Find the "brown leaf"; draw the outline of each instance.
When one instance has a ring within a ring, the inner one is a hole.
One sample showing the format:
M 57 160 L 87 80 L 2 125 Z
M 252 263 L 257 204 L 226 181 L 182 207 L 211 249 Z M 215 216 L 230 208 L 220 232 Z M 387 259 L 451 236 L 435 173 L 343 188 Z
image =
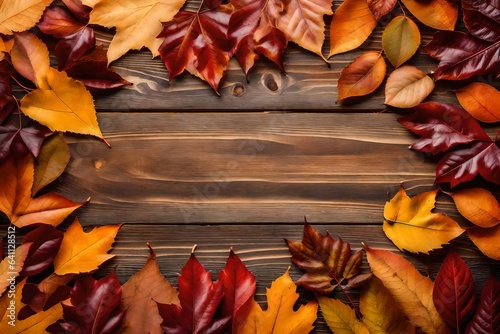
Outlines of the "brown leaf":
M 500 121 L 500 104 L 497 102 L 500 101 L 500 92 L 492 86 L 478 82 L 474 82 L 460 89 L 454 90 L 458 100 L 464 109 L 481 122 L 491 123 Z
M 427 75 L 416 67 L 408 65 L 405 65 L 393 71 L 388 77 L 385 89 L 385 104 L 400 108 L 410 108 L 418 105 L 431 93 L 435 86 L 433 80 Z
M 397 0 L 367 0 L 368 6 L 377 21 L 381 19 L 384 15 L 388 14 L 393 9 L 397 2 Z

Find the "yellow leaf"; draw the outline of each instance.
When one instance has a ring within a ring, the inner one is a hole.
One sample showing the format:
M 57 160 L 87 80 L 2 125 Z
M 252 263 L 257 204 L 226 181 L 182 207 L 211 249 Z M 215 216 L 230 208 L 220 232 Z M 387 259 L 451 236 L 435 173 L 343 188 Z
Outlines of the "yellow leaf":
M 427 75 L 416 67 L 408 65 L 405 65 L 393 71 L 388 77 L 385 89 L 385 104 L 401 108 L 410 108 L 419 104 L 431 93 L 435 86 L 433 80 Z
M 335 12 L 331 22 L 330 33 L 330 48 L 329 57 L 334 55 L 352 50 L 360 46 L 370 35 L 373 30 L 376 26 L 377 22 L 369 8 L 366 0 L 345 0 L 338 8 Z
M 100 0 L 94 7 L 90 15 L 90 19 L 89 23 L 96 24 L 109 28 L 116 27 L 116 32 L 109 46 L 107 55 L 109 63 L 119 58 L 130 50 L 139 50 L 145 46 L 151 51 L 154 57 L 159 55 L 158 49 L 162 43 L 162 39 L 156 38 L 163 28 L 162 22 L 167 22 L 172 20 L 175 15 L 185 3 L 185 0 Z
M 332 0 L 289 0 L 286 5 L 286 10 L 281 12 L 277 19 L 277 27 L 283 32 L 289 41 L 292 41 L 304 48 L 317 54 L 326 61 L 322 53 L 322 47 L 324 40 L 325 25 L 323 16 L 333 14 L 332 7 Z
M 336 334 L 370 334 L 366 326 L 357 319 L 354 310 L 340 301 L 322 296 L 318 298 L 320 307 L 323 316 L 330 329 Z
M 363 322 L 371 334 L 402 333 L 415 334 L 415 327 L 408 322 L 399 306 L 398 306 L 388 290 L 378 278 L 372 276 L 368 284 L 363 287 L 360 297 L 360 310 L 363 316 Z
M 96 269 L 104 262 L 115 256 L 112 254 L 107 254 L 115 240 L 116 235 L 122 224 L 107 226 L 97 227 L 88 233 L 84 232 L 82 227 L 76 217 L 75 220 L 69 227 L 65 233 L 59 250 L 54 260 L 54 272 L 58 275 L 88 273 Z
M 40 88 L 47 89 L 45 82 L 45 78 L 50 68 L 50 63 L 49 52 L 45 44 L 32 33 L 30 32 L 14 33 L 14 44 L 11 53 L 12 63 L 15 69 L 22 75 L 34 83 Z
M 0 37 L 0 61 L 4 60 L 7 53 L 10 53 L 14 43 L 14 39 L 9 39 L 5 40 Z
M 424 332 L 428 334 L 441 334 L 446 333 L 447 327 L 446 323 L 442 320 L 434 305 L 432 296 L 434 284 L 430 278 L 423 276 L 415 269 L 413 265 L 401 256 L 385 250 L 378 250 L 370 248 L 364 245 L 370 267 L 375 276 L 379 278 L 401 308 L 406 317 L 410 320 L 413 325 L 417 327 L 421 327 Z
M 431 211 L 435 206 L 435 200 L 438 190 L 421 193 L 411 198 L 407 194 L 402 186 L 399 191 L 384 207 L 384 220 L 383 229 L 386 235 L 399 249 L 417 253 L 417 252 L 428 254 L 430 250 L 441 248 L 443 244 L 449 243 L 449 241 L 463 233 L 464 231 L 454 220 L 442 213 L 432 213 Z
M 411 58 L 415 53 L 419 47 L 421 38 L 419 29 L 413 20 L 405 16 L 397 16 L 385 27 L 382 37 L 382 47 L 388 59 L 396 68 Z
M 472 188 L 470 189 L 464 189 L 450 194 L 454 201 L 457 208 L 461 215 L 474 224 L 484 228 L 490 228 L 500 223 L 500 206 L 496 198 L 490 192 L 485 189 L 479 188 Z
M 93 8 L 100 0 L 82 0 L 82 4 L 83 4 L 89 7 Z
M 96 112 L 92 96 L 82 83 L 70 78 L 63 72 L 50 68 L 46 77 L 46 89 L 38 89 L 27 94 L 21 100 L 21 109 L 24 114 L 31 118 L 48 127 L 53 131 L 67 131 L 80 134 L 86 134 L 96 136 L 104 140 L 97 122 Z
M 410 12 L 420 21 L 427 26 L 440 30 L 454 30 L 458 17 L 458 5 L 452 1 L 446 0 L 431 0 L 427 1 L 415 0 L 402 0 L 403 3 Z
M 9 247 L 8 249 L 9 251 L 7 255 L 0 263 L 0 295 L 6 290 L 9 285 L 13 282 L 15 283 L 15 279 L 23 269 L 24 262 L 28 254 L 30 247 L 32 243 L 23 244 L 16 248 L 14 244 L 9 241 L 14 241 L 15 243 L 15 238 L 13 239 L 8 238 L 8 242 Z M 9 250 L 14 250 L 16 251 L 12 252 Z M 15 234 L 9 234 L 10 236 Z M 10 247 L 12 244 L 13 248 Z
M 0 2 L 0 34 L 10 35 L 14 32 L 26 31 L 35 25 L 40 19 L 46 7 L 50 5 L 54 0 L 18 0 L 14 1 L 10 0 L 4 0 Z
M 500 224 L 497 224 L 495 227 L 489 228 L 474 227 L 467 230 L 467 234 L 472 241 L 478 248 L 483 254 L 495 260 L 500 260 Z
M 478 82 L 473 82 L 465 87 L 454 91 L 462 107 L 474 117 L 480 121 L 488 123 L 491 123 L 500 121 L 500 91 L 489 85 Z
M 296 292 L 296 286 L 290 277 L 288 269 L 283 275 L 272 283 L 271 288 L 266 291 L 268 306 L 264 312 L 254 300 L 250 307 L 250 311 L 245 318 L 234 322 L 237 327 L 234 333 L 247 334 L 261 334 L 280 333 L 301 334 L 308 333 L 314 328 L 312 325 L 316 319 L 318 304 L 314 300 L 305 305 L 301 305 L 296 312 L 293 308 L 299 296 Z

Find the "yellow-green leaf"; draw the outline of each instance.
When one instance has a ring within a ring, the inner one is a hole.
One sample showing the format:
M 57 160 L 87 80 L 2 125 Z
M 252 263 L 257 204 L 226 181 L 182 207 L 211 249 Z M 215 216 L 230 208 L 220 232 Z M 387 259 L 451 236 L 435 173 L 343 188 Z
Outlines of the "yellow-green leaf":
M 322 314 L 330 329 L 336 334 L 370 334 L 366 326 L 356 318 L 355 310 L 338 300 L 322 296 L 319 299 L 319 303 Z
M 382 46 L 389 61 L 397 68 L 412 57 L 419 47 L 421 38 L 419 30 L 415 22 L 406 16 L 397 16 L 385 27 L 382 37 Z
M 405 65 L 393 71 L 388 77 L 385 89 L 385 104 L 401 108 L 410 108 L 419 104 L 431 93 L 435 86 L 433 80 L 427 75 L 416 67 L 408 65 Z

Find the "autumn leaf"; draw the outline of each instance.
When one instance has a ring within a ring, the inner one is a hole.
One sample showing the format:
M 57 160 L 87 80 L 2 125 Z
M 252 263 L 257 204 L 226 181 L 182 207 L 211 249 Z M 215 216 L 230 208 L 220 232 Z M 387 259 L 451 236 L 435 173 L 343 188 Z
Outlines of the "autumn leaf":
M 48 193 L 36 198 L 31 198 L 31 190 L 33 182 L 33 176 L 34 172 L 33 159 L 32 155 L 26 155 L 23 159 L 17 159 L 9 158 L 0 165 L 0 184 L 5 185 L 0 188 L 0 211 L 6 214 L 12 224 L 18 227 L 22 227 L 42 222 L 43 223 L 56 226 L 62 222 L 68 215 L 87 202 L 77 203 L 71 201 L 60 195 L 53 193 Z
M 500 223 L 495 226 L 490 228 L 473 227 L 467 230 L 467 234 L 472 241 L 484 255 L 495 260 L 500 260 L 500 244 L 498 241 L 500 237 Z
M 454 30 L 458 17 L 458 5 L 448 0 L 435 0 L 429 1 L 407 0 L 402 0 L 402 2 L 406 7 L 419 21 L 428 26 L 440 30 Z
M 97 227 L 87 233 L 84 231 L 77 218 L 75 218 L 74 222 L 70 225 L 64 235 L 61 246 L 54 260 L 54 272 L 58 275 L 85 273 L 90 272 L 98 268 L 102 263 L 115 256 L 114 254 L 107 254 L 115 240 L 116 235 L 122 224 Z
M 454 90 L 454 92 L 463 108 L 475 118 L 482 122 L 491 123 L 500 121 L 500 105 L 495 102 L 500 101 L 500 92 L 492 86 L 478 82 L 474 82 L 460 89 Z
M 80 22 L 84 22 L 87 23 L 89 18 L 89 15 L 92 9 L 88 4 L 86 5 L 87 2 L 90 2 L 90 0 L 62 0 L 62 1 L 72 13 Z M 98 0 L 91 0 L 95 2 L 100 1 Z
M 330 29 L 330 47 L 329 58 L 334 55 L 355 49 L 361 45 L 370 35 L 376 26 L 377 22 L 370 9 L 368 6 L 367 0 L 345 0 L 338 8 L 335 12 L 332 19 Z
M 58 6 L 53 7 L 49 7 L 44 13 L 41 19 L 37 24 L 37 27 L 45 34 L 51 35 L 57 38 L 62 38 L 73 34 L 84 27 L 85 25 L 74 17 L 69 10 L 64 7 Z
M 93 29 L 84 26 L 83 28 L 74 33 L 63 38 L 56 44 L 54 52 L 58 60 L 58 70 L 65 70 L 81 58 L 81 57 L 95 46 L 96 41 Z
M 500 223 L 500 206 L 496 198 L 488 190 L 481 188 L 471 188 L 457 191 L 449 194 L 453 199 L 457 208 L 461 215 L 465 217 L 469 221 L 478 226 L 485 228 L 493 227 Z
M 16 102 L 14 98 L 11 84 L 10 79 L 11 71 L 14 71 L 12 65 L 5 59 L 2 60 L 4 53 L 0 52 L 0 125 L 9 117 L 16 107 Z M 11 39 L 12 43 L 13 45 L 13 39 Z M 0 41 L 2 41 L 1 37 Z
M 15 32 L 21 32 L 31 28 L 39 21 L 46 7 L 48 7 L 52 2 L 52 0 L 19 0 L 14 2 L 10 1 L 0 1 L 0 34 L 9 35 L 13 34 Z
M 251 305 L 251 310 L 246 319 L 238 319 L 238 327 L 235 333 L 244 334 L 287 333 L 296 334 L 309 333 L 314 327 L 312 326 L 316 318 L 318 305 L 316 301 L 311 301 L 305 305 L 301 305 L 296 312 L 293 307 L 299 297 L 296 291 L 296 286 L 293 282 L 289 274 L 289 268 L 284 275 L 275 280 L 266 292 L 267 300 L 267 308 L 264 312 L 259 305 L 254 301 Z
M 306 222 L 304 225 L 304 229 L 302 241 L 285 240 L 292 255 L 291 259 L 293 263 L 306 272 L 297 282 L 297 284 L 303 286 L 307 289 L 320 294 L 326 295 L 333 291 L 343 280 L 351 278 L 358 274 L 361 265 L 362 255 L 360 252 L 351 255 L 351 249 L 349 243 L 344 242 L 341 238 L 333 239 L 329 233 L 324 236 Z
M 122 334 L 128 333 L 135 334 L 139 328 L 146 333 L 155 334 L 164 334 L 161 328 L 162 318 L 158 312 L 156 302 L 167 304 L 172 304 L 179 305 L 178 292 L 165 278 L 160 272 L 156 258 L 156 254 L 148 244 L 150 254 L 148 259 L 142 269 L 131 277 L 122 287 L 121 309 L 125 311 L 122 325 L 119 331 Z
M 385 88 L 385 104 L 400 108 L 409 108 L 414 107 L 421 103 L 433 90 L 435 86 L 433 80 L 427 75 L 416 67 L 408 65 L 406 65 L 394 70 L 389 76 Z
M 338 93 L 337 102 L 340 102 L 348 98 L 358 96 L 363 96 L 373 92 L 379 87 L 385 78 L 386 70 L 386 66 L 385 61 L 379 52 L 374 52 L 373 51 L 364 53 L 357 58 L 343 69 L 338 80 Z
M 34 83 L 38 87 L 46 88 L 45 79 L 50 69 L 50 63 L 49 52 L 45 44 L 32 33 L 30 32 L 24 32 L 14 34 L 14 44 L 11 52 L 12 64 L 18 73 Z
M 370 10 L 374 16 L 377 21 L 387 14 L 392 11 L 397 2 L 397 0 L 367 0 L 368 6 Z
M 463 259 L 454 250 L 450 250 L 447 256 L 443 262 L 435 280 L 433 292 L 433 297 L 434 305 L 444 321 L 451 327 L 461 332 L 462 327 L 474 312 L 476 303 L 474 280 L 470 271 Z
M 435 206 L 435 200 L 438 190 L 421 193 L 411 198 L 410 199 L 401 185 L 399 192 L 388 202 L 384 205 L 384 219 L 383 230 L 386 235 L 399 249 L 417 253 L 421 253 L 428 254 L 430 250 L 441 248 L 443 244 L 447 244 L 453 239 L 465 232 L 454 220 L 442 213 L 431 213 Z
M 500 6 L 496 5 L 496 8 L 490 11 L 489 9 L 484 10 L 478 3 L 488 1 L 476 1 L 476 3 L 470 3 L 470 1 L 464 1 L 462 4 L 463 18 L 464 23 L 467 29 L 472 35 L 485 41 L 494 42 L 500 40 L 500 24 L 499 20 Z M 469 4 L 465 3 L 469 2 Z
M 339 300 L 328 298 L 321 295 L 318 299 L 321 312 L 327 324 L 333 333 L 346 334 L 370 334 L 366 326 L 356 318 L 355 311 L 350 307 L 346 305 Z
M 469 322 L 466 329 L 465 333 L 494 333 L 500 326 L 500 281 L 498 281 L 492 273 L 490 276 L 483 289 L 481 295 L 475 314 Z
M 29 250 L 21 273 L 20 274 L 22 277 L 35 275 L 43 271 L 51 265 L 59 249 L 64 235 L 54 227 L 46 224 L 41 224 L 40 226 L 26 234 L 23 240 L 22 244 L 31 244 L 32 246 Z
M 382 37 L 382 46 L 385 54 L 390 62 L 397 68 L 412 57 L 418 49 L 421 39 L 420 32 L 415 22 L 406 16 L 395 16 L 385 28 Z
M 23 297 L 22 301 L 26 304 L 25 308 L 28 307 L 33 314 L 47 309 L 69 298 L 71 286 L 66 285 L 73 279 L 74 275 L 68 274 L 70 275 L 60 276 L 53 273 L 52 274 L 43 279 L 37 286 L 30 284 L 25 285 L 23 292 Z
M 9 246 L 9 251 L 7 255 L 0 263 L 0 296 L 11 284 L 15 284 L 16 280 L 23 268 L 25 260 L 31 247 L 32 243 L 27 243 L 23 244 L 16 248 L 15 247 L 15 238 L 9 238 L 7 242 Z M 13 234 L 9 234 L 9 235 L 16 236 Z M 13 248 L 10 247 L 11 244 Z
M 170 22 L 183 5 L 186 0 L 133 0 L 127 1 L 101 0 L 94 5 L 90 15 L 89 23 L 103 26 L 109 28 L 116 27 L 116 32 L 109 46 L 107 55 L 109 63 L 119 58 L 130 50 L 139 50 L 144 46 L 148 48 L 154 57 L 159 55 L 158 50 L 163 41 L 156 38 L 162 30 L 162 22 Z
M 385 250 L 377 250 L 364 245 L 371 270 L 383 283 L 402 310 L 405 315 L 415 327 L 421 327 L 424 332 L 428 334 L 438 334 L 445 333 L 447 326 L 440 316 L 435 307 L 432 298 L 432 293 L 434 284 L 430 278 L 423 276 L 416 270 L 412 264 L 399 255 Z
M 408 322 L 401 309 L 392 296 L 389 291 L 377 277 L 372 277 L 369 282 L 362 289 L 360 297 L 360 310 L 363 316 L 362 321 L 371 334 L 402 333 L 415 334 L 415 327 Z

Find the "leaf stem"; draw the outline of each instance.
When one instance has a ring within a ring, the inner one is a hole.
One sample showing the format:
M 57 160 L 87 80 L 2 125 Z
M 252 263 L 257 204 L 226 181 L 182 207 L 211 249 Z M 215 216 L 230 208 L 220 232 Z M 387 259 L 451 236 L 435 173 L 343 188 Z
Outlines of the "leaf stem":
M 9 77 L 15 81 L 17 85 L 18 85 L 26 91 L 29 92 L 33 91 L 35 89 L 29 88 L 27 87 L 22 84 L 12 75 Z

